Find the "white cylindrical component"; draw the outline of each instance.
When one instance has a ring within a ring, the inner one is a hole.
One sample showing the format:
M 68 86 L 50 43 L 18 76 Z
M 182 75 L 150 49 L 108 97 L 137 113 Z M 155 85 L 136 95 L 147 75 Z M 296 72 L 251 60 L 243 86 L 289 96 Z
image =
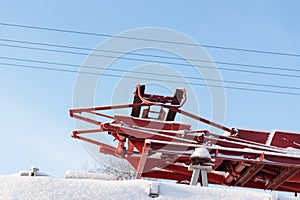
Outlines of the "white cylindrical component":
M 204 187 L 208 187 L 208 183 L 207 172 L 206 170 L 201 170 L 201 183 L 203 184 L 200 184 Z
M 190 157 L 190 159 L 192 162 L 199 163 L 207 163 L 211 161 L 211 156 L 207 149 L 203 147 L 199 148 L 196 148 L 195 150 Z
M 197 184 L 200 172 L 200 169 L 194 169 L 193 172 L 191 179 L 190 185 L 196 185 Z
M 33 166 L 31 168 L 30 166 L 29 173 L 28 175 L 30 176 L 34 176 L 37 174 L 35 173 L 39 171 L 39 169 L 37 167 Z

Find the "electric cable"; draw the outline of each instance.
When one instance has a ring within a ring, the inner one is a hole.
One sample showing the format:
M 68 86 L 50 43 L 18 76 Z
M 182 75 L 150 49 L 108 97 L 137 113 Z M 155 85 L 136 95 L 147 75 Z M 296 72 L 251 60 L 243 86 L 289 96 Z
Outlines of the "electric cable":
M 275 66 L 258 65 L 230 62 L 214 61 L 204 60 L 192 58 L 186 58 L 170 56 L 166 56 L 150 54 L 141 53 L 127 52 L 112 50 L 96 49 L 84 47 L 72 46 L 68 45 L 52 44 L 48 43 L 36 42 L 20 40 L 15 40 L 4 38 L 0 38 L 0 41 L 8 42 L 25 44 L 34 45 L 38 45 L 51 47 L 62 48 L 72 49 L 90 51 L 103 52 L 110 53 L 114 53 L 128 55 L 139 56 L 148 57 L 159 58 L 175 60 L 190 61 L 219 64 L 223 65 L 240 66 L 255 68 L 268 69 L 286 71 L 296 72 L 300 72 L 300 69 L 288 68 L 281 67 Z
M 239 81 L 223 80 L 209 79 L 205 79 L 201 77 L 182 76 L 176 75 L 170 75 L 158 73 L 150 72 L 130 71 L 122 69 L 116 68 L 108 68 L 92 66 L 82 65 L 80 66 L 76 64 L 65 63 L 59 62 L 54 62 L 38 60 L 26 59 L 19 58 L 13 57 L 6 57 L 0 56 L 0 59 L 11 60 L 16 61 L 27 62 L 45 64 L 61 66 L 66 66 L 71 67 L 82 68 L 99 69 L 103 69 L 109 71 L 114 71 L 119 72 L 130 73 L 143 74 L 160 76 L 165 77 L 183 78 L 190 79 L 204 81 L 209 81 L 226 83 L 235 84 L 247 85 L 254 86 L 268 87 L 284 89 L 289 89 L 300 90 L 300 87 L 288 86 L 275 85 L 258 83 L 252 83 Z
M 238 90 L 250 91 L 277 94 L 300 96 L 300 93 L 289 92 L 285 92 L 272 90 L 256 89 L 250 88 L 237 87 L 227 86 L 214 85 L 197 83 L 183 82 L 168 80 L 160 79 L 156 79 L 143 77 L 143 80 L 158 81 L 170 83 L 183 84 L 193 85 L 197 86 L 210 87 L 220 88 Z M 79 73 L 91 75 L 95 75 L 100 76 L 98 75 L 113 77 L 124 78 L 137 79 L 141 77 L 136 77 L 121 75 L 108 74 L 106 73 L 102 74 L 90 72 L 85 72 L 73 70 L 43 67 L 34 66 L 30 65 L 25 65 L 8 63 L 0 62 L 0 65 L 5 66 L 17 67 L 22 68 L 26 68 L 43 70 L 52 71 L 62 72 Z
M 270 72 L 255 71 L 231 68 L 216 67 L 210 66 L 198 65 L 194 65 L 186 63 L 182 63 L 170 62 L 153 60 L 123 57 L 110 56 L 108 55 L 92 54 L 79 52 L 62 50 L 57 50 L 46 48 L 30 47 L 17 45 L 1 44 L 0 45 L 0 46 L 4 46 L 8 47 L 19 48 L 34 50 L 45 51 L 60 53 L 74 54 L 79 55 L 90 56 L 105 57 L 109 58 L 127 60 L 136 61 L 149 62 L 161 64 L 166 64 L 171 65 L 195 67 L 199 68 L 214 69 L 222 70 L 226 71 L 230 71 L 248 73 L 252 73 L 254 74 L 278 76 L 294 78 L 300 78 L 300 75 L 290 74 L 286 74 Z
M 192 43 L 179 42 L 162 40 L 147 38 L 143 38 L 131 37 L 114 35 L 101 33 L 88 32 L 71 30 L 65 29 L 52 28 L 39 26 L 34 26 L 18 24 L 0 22 L 0 25 L 3 26 L 31 29 L 49 31 L 67 33 L 78 34 L 82 35 L 97 36 L 115 38 L 133 40 L 143 41 L 154 42 L 165 43 L 177 45 L 197 46 L 201 46 L 206 48 L 210 48 L 224 50 L 237 51 L 253 53 L 257 53 L 275 55 L 285 56 L 300 57 L 300 54 L 292 53 L 280 52 L 272 51 L 260 50 L 241 48 L 212 45 L 202 44 L 201 45 Z

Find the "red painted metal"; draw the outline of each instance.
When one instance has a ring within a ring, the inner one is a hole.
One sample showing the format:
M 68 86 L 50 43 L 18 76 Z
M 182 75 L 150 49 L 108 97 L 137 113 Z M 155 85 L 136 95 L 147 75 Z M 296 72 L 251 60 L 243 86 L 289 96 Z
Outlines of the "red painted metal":
M 192 173 L 188 170 L 188 166 L 194 163 L 189 159 L 195 148 L 204 147 L 209 151 L 212 158 L 211 162 L 205 164 L 213 166 L 213 171 L 208 173 L 209 183 L 235 186 L 294 192 L 300 192 L 300 134 L 294 133 L 277 131 L 269 132 L 229 128 L 185 111 L 181 109 L 186 100 L 186 94 L 184 89 L 177 89 L 173 96 L 146 94 L 144 85 L 138 85 L 134 95 L 134 102 L 130 104 L 112 105 L 88 108 L 75 108 L 70 110 L 70 117 L 96 125 L 94 129 L 74 131 L 72 137 L 99 146 L 99 152 L 123 158 L 127 160 L 137 171 L 137 178 L 147 177 L 174 180 L 181 182 L 190 180 Z M 193 130 L 191 125 L 174 121 L 177 114 L 183 115 L 200 122 L 227 132 L 226 136 L 211 133 L 207 130 Z M 108 133 L 117 143 L 116 147 L 87 137 L 90 133 L 95 134 Z M 119 115 L 110 115 L 99 112 L 113 109 L 131 109 L 131 116 Z M 156 118 L 150 118 L 149 114 L 155 114 Z M 150 109 L 160 106 L 159 111 Z

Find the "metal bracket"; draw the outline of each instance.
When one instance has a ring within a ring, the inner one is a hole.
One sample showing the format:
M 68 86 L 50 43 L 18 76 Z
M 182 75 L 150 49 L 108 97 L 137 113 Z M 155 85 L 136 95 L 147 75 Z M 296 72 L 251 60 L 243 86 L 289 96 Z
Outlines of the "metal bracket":
M 189 171 L 193 171 L 192 177 L 191 178 L 190 185 L 196 185 L 198 181 L 200 173 L 201 173 L 201 186 L 206 187 L 208 187 L 208 182 L 207 173 L 211 171 L 212 171 L 212 166 L 193 165 L 189 165 L 188 169 Z
M 150 183 L 148 187 L 148 191 L 149 197 L 155 198 L 159 197 L 160 190 L 160 186 L 158 181 L 154 181 Z

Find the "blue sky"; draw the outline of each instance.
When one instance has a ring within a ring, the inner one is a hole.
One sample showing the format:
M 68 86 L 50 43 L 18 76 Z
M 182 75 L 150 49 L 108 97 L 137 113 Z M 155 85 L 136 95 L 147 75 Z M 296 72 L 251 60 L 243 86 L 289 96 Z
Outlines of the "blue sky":
M 1 3 L 0 22 L 20 24 L 110 34 L 115 34 L 135 28 L 156 27 L 171 29 L 183 33 L 201 44 L 294 53 L 300 53 L 300 28 L 298 20 L 300 17 L 298 1 L 281 2 L 277 1 L 261 1 L 257 0 L 246 3 L 239 1 L 210 1 L 209 3 L 202 1 L 176 2 L 172 1 L 111 1 L 107 2 L 95 1 L 70 1 L 66 2 L 58 1 L 7 1 Z M 80 169 L 84 162 L 92 159 L 79 141 L 74 140 L 70 137 L 71 131 L 75 128 L 74 121 L 68 116 L 68 111 L 72 106 L 72 98 L 76 74 L 17 68 L 0 65 L 0 86 L 1 102 L 0 107 L 1 133 L 0 174 L 12 173 L 36 165 L 42 170 L 56 176 L 62 176 L 67 169 Z M 299 115 L 300 111 L 299 101 L 300 96 L 282 95 L 256 92 L 233 90 L 226 90 L 226 113 L 225 124 L 230 127 L 234 126 L 262 130 L 275 130 L 273 129 L 300 131 Z M 67 45 L 93 48 L 108 38 L 23 29 L 0 26 L 0 38 Z M 213 61 L 244 63 L 256 65 L 278 66 L 284 68 L 299 68 L 300 58 L 294 57 L 226 51 L 205 48 Z M 1 56 L 71 63 L 81 65 L 87 57 L 20 49 L 0 46 Z M 300 78 L 293 78 L 220 71 L 223 80 L 229 80 L 300 87 Z M 206 90 L 198 88 L 201 111 L 204 117 L 210 118 L 211 111 L 206 106 L 209 102 L 209 96 Z M 101 93 L 106 91 L 97 91 L 97 103 L 102 104 Z M 126 62 L 126 66 L 135 63 Z M 8 62 L 2 58 L 0 62 Z

